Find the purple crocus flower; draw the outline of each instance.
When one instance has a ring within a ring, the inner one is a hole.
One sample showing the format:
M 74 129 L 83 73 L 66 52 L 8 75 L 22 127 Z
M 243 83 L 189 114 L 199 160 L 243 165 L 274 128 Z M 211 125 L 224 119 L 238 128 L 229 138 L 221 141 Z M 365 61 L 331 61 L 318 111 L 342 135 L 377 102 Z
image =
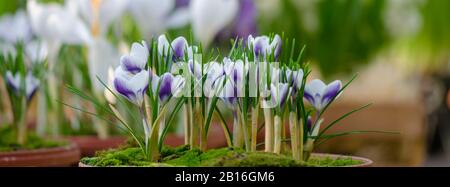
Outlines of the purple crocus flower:
M 168 56 L 172 56 L 172 59 L 175 63 L 175 61 L 184 60 L 186 52 L 188 56 L 188 59 L 193 59 L 193 55 L 198 51 L 198 47 L 196 46 L 189 46 L 188 42 L 187 41 L 184 37 L 179 37 L 175 38 L 170 44 L 165 35 L 160 35 L 158 39 L 158 51 L 159 55 L 164 57 Z
M 282 83 L 274 84 L 272 82 L 271 86 L 270 91 L 272 102 L 274 103 L 281 108 L 283 108 L 283 107 L 286 102 L 287 101 L 290 90 L 289 84 L 285 83 Z
M 314 79 L 309 83 L 305 86 L 305 91 L 304 96 L 309 102 L 316 110 L 320 111 L 330 102 L 335 98 L 341 89 L 342 85 L 341 81 L 338 80 L 334 81 L 327 85 L 322 81 L 318 79 Z
M 224 65 L 217 62 L 213 61 L 204 65 L 204 71 L 206 71 L 206 78 L 204 86 L 204 92 L 207 97 L 213 97 L 216 92 L 217 91 L 221 91 L 217 89 L 219 89 L 223 86 L 223 82 L 221 82 L 225 80 L 221 79 L 225 76 Z
M 143 103 L 146 90 L 148 89 L 149 79 L 149 73 L 145 70 L 141 70 L 139 73 L 135 74 L 123 70 L 121 65 L 115 69 L 114 78 L 113 84 L 116 91 L 121 95 L 128 99 L 129 101 L 138 106 L 141 107 Z
M 281 39 L 279 35 L 275 35 L 272 40 L 270 42 L 270 38 L 266 36 L 259 36 L 255 38 L 251 35 L 249 35 L 247 41 L 247 47 L 254 52 L 254 55 L 256 59 L 261 58 L 261 56 L 264 60 L 267 56 L 274 54 L 275 60 L 277 60 L 281 52 L 282 43 Z
M 40 82 L 38 79 L 33 76 L 31 72 L 28 72 L 25 78 L 25 83 L 24 81 L 25 87 L 25 95 L 27 99 L 27 101 L 31 100 L 31 99 L 37 90 L 38 86 L 39 86 Z M 6 81 L 8 86 L 16 95 L 20 95 L 22 89 L 21 88 L 22 81 L 23 79 L 19 72 L 14 75 L 13 75 L 11 71 L 7 71 L 6 74 Z
M 220 92 L 220 97 L 229 107 L 233 108 L 233 105 L 235 105 L 238 97 L 242 97 L 244 94 L 244 80 L 247 75 L 248 71 L 248 66 L 245 66 L 244 62 L 241 60 L 234 62 L 227 58 L 224 58 L 223 63 L 223 72 L 225 75 L 219 78 L 219 80 L 215 84 L 219 86 L 223 85 L 223 81 L 226 81 L 224 86 Z
M 160 76 L 160 77 L 156 75 L 152 75 L 151 79 L 152 83 L 152 91 L 154 94 L 158 94 L 159 101 L 162 103 L 166 103 L 172 96 L 179 96 L 185 84 L 185 79 L 181 76 L 180 75 L 174 76 L 170 73 L 164 73 L 164 74 Z
M 149 50 L 147 45 L 145 41 L 140 42 L 142 43 L 133 43 L 132 46 L 131 50 L 129 55 L 125 55 L 121 57 L 120 62 L 122 69 L 134 74 L 138 73 L 143 70 L 145 69 L 149 55 Z
M 289 69 L 286 69 L 285 72 L 286 78 L 288 83 L 292 86 L 294 94 L 295 93 L 297 92 L 300 87 L 301 89 L 303 77 L 303 71 L 304 70 L 300 69 L 293 71 Z

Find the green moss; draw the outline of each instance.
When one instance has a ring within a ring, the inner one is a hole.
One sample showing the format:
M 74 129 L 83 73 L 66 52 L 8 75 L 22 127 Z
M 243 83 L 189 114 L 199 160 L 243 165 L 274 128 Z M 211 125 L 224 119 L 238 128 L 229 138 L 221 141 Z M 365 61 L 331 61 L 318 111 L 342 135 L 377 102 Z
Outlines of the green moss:
M 225 167 L 229 166 L 250 167 L 311 167 L 342 166 L 360 164 L 363 162 L 357 160 L 353 160 L 349 157 L 344 157 L 335 159 L 328 157 L 313 157 L 307 162 L 297 161 L 288 156 L 262 152 L 246 152 L 242 149 L 230 148 L 213 149 L 206 152 L 203 152 L 198 149 L 189 150 L 188 145 L 175 148 L 163 148 L 161 154 L 160 163 L 154 163 L 147 161 L 142 152 L 139 148 L 130 148 L 124 147 L 119 149 L 100 152 L 94 157 L 90 158 L 83 158 L 81 161 L 86 164 L 96 166 L 188 166 L 193 167 L 202 166 Z
M 16 139 L 16 133 L 14 129 L 9 126 L 3 126 L 5 127 L 0 127 L 0 152 L 5 152 L 21 150 L 30 150 L 44 148 L 48 148 L 57 147 L 65 145 L 67 145 L 67 142 L 63 141 L 56 141 L 48 140 L 41 138 L 35 134 L 31 132 L 27 134 L 27 142 L 24 144 L 18 144 Z
M 320 158 L 316 157 L 313 157 L 308 160 L 308 163 L 310 163 L 314 165 L 323 166 L 337 167 L 340 166 L 348 166 L 362 164 L 363 162 L 359 160 L 354 160 L 350 157 L 340 157 L 336 159 L 335 159 L 328 157 L 324 157 Z

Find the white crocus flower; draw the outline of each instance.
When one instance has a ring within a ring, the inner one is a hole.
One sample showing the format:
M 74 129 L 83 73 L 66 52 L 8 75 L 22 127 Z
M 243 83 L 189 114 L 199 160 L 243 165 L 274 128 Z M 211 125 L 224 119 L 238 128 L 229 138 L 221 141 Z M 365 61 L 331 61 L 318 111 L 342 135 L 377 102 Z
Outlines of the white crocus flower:
M 231 23 L 236 16 L 238 12 L 239 6 L 239 2 L 236 0 L 192 0 L 190 7 L 191 19 L 193 32 L 195 36 L 204 46 L 208 46 L 212 41 L 219 31 L 226 27 L 227 25 Z
M 71 0 L 76 2 L 78 10 L 82 17 L 87 23 L 90 26 L 94 36 L 99 35 L 103 35 L 107 32 L 108 28 L 111 24 L 119 19 L 124 13 L 128 6 L 129 0 Z
M 18 10 L 14 15 L 4 15 L 4 16 L 0 18 L 0 40 L 9 43 L 25 42 L 31 39 L 32 35 L 32 31 L 26 14 L 27 13 L 22 10 Z
M 41 4 L 34 0 L 29 0 L 27 4 L 27 8 L 33 31 L 40 37 L 49 42 L 54 43 L 77 44 L 83 44 L 91 42 L 91 38 L 89 30 L 80 18 L 76 14 L 76 8 L 74 4 L 70 1 L 66 1 L 65 5 L 55 4 L 57 3 Z
M 139 28 L 144 38 L 148 39 L 153 36 L 161 34 L 165 31 L 166 27 L 166 21 L 168 17 L 170 12 L 171 12 L 175 5 L 175 0 L 163 0 L 165 1 L 157 0 L 133 0 L 129 5 L 130 10 L 132 15 L 139 26 Z

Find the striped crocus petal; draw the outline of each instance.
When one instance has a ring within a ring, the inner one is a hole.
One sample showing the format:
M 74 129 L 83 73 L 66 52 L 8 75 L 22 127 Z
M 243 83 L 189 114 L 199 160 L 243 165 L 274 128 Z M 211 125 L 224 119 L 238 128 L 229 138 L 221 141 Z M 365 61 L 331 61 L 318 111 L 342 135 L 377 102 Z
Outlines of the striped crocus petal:
M 275 58 L 275 60 L 277 60 L 281 52 L 282 46 L 282 41 L 279 35 L 277 35 L 279 34 L 275 35 L 271 43 L 270 44 L 270 51 L 268 52 L 273 52 L 273 54 Z
M 265 58 L 267 53 L 269 52 L 269 38 L 266 36 L 255 37 L 253 44 L 253 50 L 255 58 Z
M 120 66 L 116 69 L 115 74 L 115 78 L 113 82 L 115 90 L 121 95 L 128 99 L 131 102 L 138 106 L 142 106 L 142 105 L 144 98 L 145 91 L 147 90 L 149 82 L 149 75 L 147 71 L 146 70 L 142 70 L 142 71 L 136 74 L 132 74 L 123 70 Z
M 323 90 L 325 90 L 326 86 L 322 81 L 318 79 L 314 79 L 305 86 L 305 91 L 304 96 L 307 101 L 317 109 L 315 110 L 320 110 L 322 109 L 321 102 Z
M 7 71 L 6 74 L 6 82 L 9 88 L 15 93 L 19 93 L 20 89 L 21 79 L 19 74 L 13 75 L 11 71 Z
M 279 83 L 277 84 L 271 84 L 271 87 L 270 92 L 272 97 L 272 101 L 276 103 L 281 108 L 283 107 L 287 99 L 287 95 L 288 97 L 290 87 L 289 86 L 287 83 Z
M 28 72 L 26 78 L 25 77 L 26 90 L 25 88 L 26 95 L 28 102 L 33 97 L 36 92 L 38 88 L 40 83 L 39 79 L 35 78 L 31 72 Z
M 224 77 L 219 78 L 217 87 L 218 85 L 220 88 L 223 84 L 223 81 L 226 81 L 225 84 L 221 90 L 219 96 L 224 103 L 225 103 L 227 107 L 232 108 L 234 108 L 235 103 L 236 105 L 237 97 L 237 91 L 235 86 L 230 79 L 227 79 L 226 76 L 222 76 Z
M 172 41 L 171 46 L 173 51 L 173 55 L 174 61 L 178 60 L 182 60 L 185 54 L 185 50 L 187 50 L 189 46 L 187 40 L 183 37 L 178 37 Z
M 140 42 L 142 43 L 133 43 L 132 46 L 131 50 L 129 55 L 125 55 L 121 57 L 120 62 L 122 69 L 130 72 L 134 74 L 138 73 L 145 68 L 149 55 L 149 50 L 145 41 Z
M 160 80 L 158 93 L 160 101 L 163 103 L 167 102 L 170 97 L 171 97 L 172 93 L 172 83 L 174 78 L 172 74 L 168 73 L 164 73 L 161 77 Z
M 331 83 L 327 85 L 322 94 L 321 102 L 321 106 L 324 107 L 336 97 L 339 95 L 337 95 L 341 89 L 342 85 L 341 81 L 337 80 L 336 80 Z
M 173 78 L 173 81 L 171 85 L 171 91 L 173 96 L 175 97 L 179 97 L 182 92 L 183 89 L 185 85 L 185 79 L 180 75 L 178 75 Z
M 158 37 L 158 52 L 159 56 L 168 56 L 170 52 L 169 50 L 170 46 L 169 42 L 164 34 Z

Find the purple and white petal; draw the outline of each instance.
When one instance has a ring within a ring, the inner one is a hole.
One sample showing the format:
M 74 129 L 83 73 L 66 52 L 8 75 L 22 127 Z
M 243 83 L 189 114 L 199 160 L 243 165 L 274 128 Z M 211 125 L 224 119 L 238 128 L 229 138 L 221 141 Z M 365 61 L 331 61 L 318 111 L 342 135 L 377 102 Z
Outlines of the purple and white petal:
M 158 92 L 160 101 L 163 103 L 164 103 L 171 97 L 172 93 L 172 89 L 173 75 L 169 73 L 164 73 L 161 77 L 159 88 Z
M 173 97 L 179 97 L 181 95 L 183 88 L 184 90 L 185 83 L 185 79 L 180 75 L 173 77 L 173 81 L 171 86 L 171 90 Z
M 278 106 L 283 107 L 287 99 L 290 89 L 289 85 L 285 83 L 280 83 L 278 84 L 271 84 L 271 89 L 272 101 L 274 101 Z
M 170 52 L 169 50 L 170 46 L 169 42 L 164 34 L 158 37 L 158 52 L 160 56 L 168 56 Z
M 147 90 L 149 82 L 149 75 L 147 71 L 143 70 L 136 74 L 132 74 L 126 71 L 125 71 L 119 66 L 115 71 L 115 78 L 113 82 L 115 90 L 121 95 L 128 99 L 131 102 L 138 106 L 141 106 L 143 102 L 145 93 L 146 89 Z
M 178 37 L 172 41 L 171 45 L 173 52 L 174 58 L 177 59 L 183 59 L 183 58 L 185 54 L 185 50 L 188 50 L 188 44 L 187 40 L 183 37 Z
M 322 96 L 321 102 L 323 107 L 327 105 L 333 98 L 337 97 L 337 95 L 339 92 L 342 86 L 342 85 L 341 81 L 337 80 L 327 85 L 326 89 L 323 91 Z
M 38 88 L 40 83 L 39 79 L 35 78 L 31 72 L 28 72 L 26 78 L 25 77 L 26 90 L 25 88 L 26 96 L 28 101 L 31 100 L 31 99 L 36 92 Z
M 279 59 L 278 58 L 281 52 L 282 45 L 282 41 L 279 35 L 277 35 L 279 34 L 275 35 L 271 43 L 270 44 L 270 50 L 271 54 L 273 51 L 273 54 L 275 58 L 275 59 Z

